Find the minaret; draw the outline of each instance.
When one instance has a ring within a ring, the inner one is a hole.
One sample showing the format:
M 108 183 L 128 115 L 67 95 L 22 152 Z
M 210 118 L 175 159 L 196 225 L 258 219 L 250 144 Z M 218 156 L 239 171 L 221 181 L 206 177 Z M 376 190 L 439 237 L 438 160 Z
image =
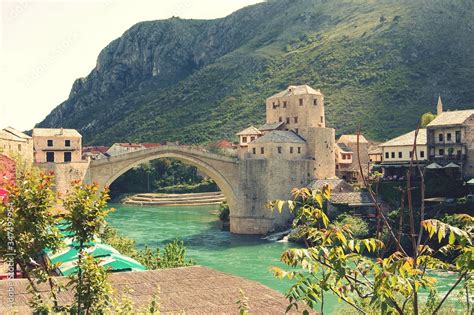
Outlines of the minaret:
M 443 111 L 443 106 L 441 98 L 441 96 L 438 97 L 437 110 L 437 115 L 440 115 Z

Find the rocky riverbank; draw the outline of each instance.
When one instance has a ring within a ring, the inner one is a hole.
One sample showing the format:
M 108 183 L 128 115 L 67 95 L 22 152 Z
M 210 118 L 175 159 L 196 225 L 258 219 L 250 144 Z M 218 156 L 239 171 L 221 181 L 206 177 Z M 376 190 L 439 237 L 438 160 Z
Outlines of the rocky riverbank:
M 206 193 L 199 193 L 177 194 L 148 193 L 142 193 L 126 197 L 120 201 L 124 204 L 136 205 L 153 206 L 178 206 L 201 205 L 219 205 L 222 201 L 226 201 L 224 195 L 220 192 L 208 192 Z

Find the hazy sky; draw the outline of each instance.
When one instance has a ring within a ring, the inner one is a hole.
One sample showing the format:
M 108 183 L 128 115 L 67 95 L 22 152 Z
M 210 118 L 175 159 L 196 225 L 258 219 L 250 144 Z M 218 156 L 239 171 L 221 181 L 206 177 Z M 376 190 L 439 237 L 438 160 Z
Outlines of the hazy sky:
M 39 122 L 55 107 L 67 98 L 74 80 L 87 75 L 94 68 L 98 54 L 109 42 L 118 37 L 134 24 L 140 21 L 162 19 L 177 16 L 184 18 L 212 18 L 223 17 L 242 7 L 262 1 L 262 0 L 102 0 L 64 0 L 60 1 L 42 0 L 16 1 L 1 0 L 1 17 L 0 58 L 1 62 L 0 113 L 0 128 L 11 126 L 21 130 L 29 129 Z

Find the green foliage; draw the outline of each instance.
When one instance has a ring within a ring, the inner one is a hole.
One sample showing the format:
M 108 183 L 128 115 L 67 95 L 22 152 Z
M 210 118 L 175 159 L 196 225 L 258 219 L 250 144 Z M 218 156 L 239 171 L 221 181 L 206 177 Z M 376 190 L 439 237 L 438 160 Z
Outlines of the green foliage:
M 220 221 L 225 222 L 229 222 L 230 220 L 230 209 L 228 203 L 227 205 L 227 201 L 224 201 L 220 203 L 219 208 L 219 217 Z
M 141 165 L 128 171 L 117 179 L 110 187 L 112 196 L 116 196 L 120 194 L 128 192 L 141 193 L 150 192 L 173 193 L 183 193 L 204 192 L 219 191 L 217 186 L 211 179 L 203 179 L 198 173 L 196 167 L 189 165 L 177 160 L 167 158 L 154 160 L 146 164 Z
M 421 118 L 420 128 L 426 128 L 427 125 L 436 118 L 436 115 L 430 112 L 426 112 L 428 113 L 423 114 Z
M 280 0 L 266 2 L 240 10 L 226 18 L 208 21 L 184 20 L 151 21 L 137 24 L 101 52 L 100 65 L 86 79 L 77 81 L 70 98 L 51 113 L 39 126 L 52 127 L 59 124 L 80 129 L 87 144 L 107 144 L 126 141 L 180 141 L 184 143 L 199 143 L 224 138 L 233 139 L 238 131 L 251 124 L 262 124 L 265 116 L 264 99 L 291 84 L 309 84 L 325 93 L 327 122 L 341 133 L 352 133 L 360 125 L 368 138 L 381 141 L 413 129 L 422 114 L 434 109 L 437 95 L 442 94 L 447 104 L 466 109 L 474 97 L 473 42 L 469 41 L 474 11 L 472 1 L 346 1 Z M 137 47 L 148 52 L 159 51 L 158 57 L 127 59 Z M 137 71 L 133 69 L 153 69 L 157 61 L 160 74 L 157 78 L 148 71 Z
M 81 271 L 81 273 L 73 274 L 69 285 L 75 285 L 75 299 L 70 309 L 72 313 L 89 314 L 105 314 L 112 305 L 113 301 L 111 296 L 112 292 L 112 287 L 110 283 L 107 279 L 107 272 L 99 265 L 99 261 L 90 255 L 85 253 L 82 258 L 78 263 L 78 267 Z
M 245 294 L 245 292 L 241 289 L 239 289 L 239 292 L 240 296 L 236 303 L 238 305 L 239 313 L 241 315 L 248 315 L 250 310 L 249 304 L 249 299 Z
M 54 282 L 50 276 L 51 266 L 45 261 L 41 259 L 44 249 L 49 247 L 53 252 L 61 248 L 61 234 L 55 226 L 58 221 L 53 210 L 56 203 L 56 195 L 53 189 L 53 181 L 54 177 L 50 174 L 45 174 L 34 169 L 23 168 L 17 172 L 16 184 L 8 187 L 9 199 L 7 206 L 0 202 L 0 256 L 4 262 L 12 260 L 16 270 L 16 263 L 20 266 L 21 270 L 29 281 L 30 291 L 34 296 L 31 306 L 40 310 L 49 309 L 48 302 L 39 294 L 38 283 L 48 282 L 51 287 L 50 298 L 57 307 L 56 290 L 53 286 Z
M 349 225 L 331 225 L 323 206 L 330 198 L 329 187 L 324 187 L 321 193 L 305 188 L 292 190 L 293 200 L 287 201 L 275 201 L 271 204 L 272 208 L 280 211 L 286 206 L 295 213 L 294 226 L 298 228 L 298 237 L 303 237 L 308 248 L 295 248 L 285 251 L 281 257 L 281 261 L 294 268 L 287 270 L 275 267 L 271 269 L 277 277 L 287 277 L 295 282 L 287 294 L 290 304 L 288 310 L 295 306 L 297 301 L 303 301 L 314 308 L 319 301 L 322 309 L 325 294 L 332 293 L 357 311 L 363 313 L 396 313 L 401 314 L 437 313 L 450 294 L 461 282 L 470 283 L 474 269 L 473 224 L 474 218 L 466 214 L 455 218 L 467 224 L 464 229 L 433 219 L 419 221 L 421 227 L 425 232 L 425 241 L 421 244 L 421 236 L 415 251 L 411 256 L 398 241 L 398 250 L 385 256 L 381 254 L 386 244 L 378 238 L 355 239 Z M 427 274 L 428 269 L 448 270 L 457 274 L 458 280 L 441 299 L 435 292 L 436 279 Z M 432 292 L 424 308 L 418 304 L 418 293 L 422 289 Z M 427 240 L 435 241 L 439 248 L 433 248 L 427 245 Z M 363 254 L 377 254 L 375 261 Z M 449 259 L 442 258 L 439 253 L 451 255 Z M 467 296 L 472 286 L 466 286 Z M 387 223 L 386 228 L 392 228 Z
M 175 240 L 173 242 L 166 244 L 162 254 L 159 248 L 153 250 L 146 246 L 145 248 L 137 252 L 136 256 L 132 257 L 144 265 L 148 269 L 154 270 L 155 269 L 173 268 L 194 265 L 193 260 L 187 260 L 186 255 L 186 249 L 184 246 L 182 241 Z
M 95 238 L 99 236 L 101 230 L 106 224 L 105 218 L 113 209 L 108 208 L 108 203 L 109 198 L 107 189 L 100 191 L 97 184 L 89 185 L 82 184 L 77 182 L 73 186 L 72 191 L 66 198 L 64 202 L 64 207 L 67 212 L 67 214 L 64 219 L 70 223 L 70 225 L 67 229 L 75 235 L 75 239 L 80 245 L 82 250 L 83 244 L 94 241 Z
M 125 255 L 133 258 L 150 270 L 180 267 L 194 265 L 193 261 L 186 258 L 186 249 L 182 241 L 174 240 L 173 242 L 166 244 L 162 252 L 160 248 L 152 249 L 147 246 L 143 249 L 137 250 L 134 241 L 121 235 L 114 229 L 110 227 L 106 227 L 104 232 L 101 236 L 103 242 L 112 246 Z
M 351 231 L 354 238 L 361 239 L 365 238 L 369 236 L 369 227 L 366 221 L 359 217 L 347 214 L 340 214 L 335 220 L 334 225 L 341 229 L 344 225 L 350 226 Z

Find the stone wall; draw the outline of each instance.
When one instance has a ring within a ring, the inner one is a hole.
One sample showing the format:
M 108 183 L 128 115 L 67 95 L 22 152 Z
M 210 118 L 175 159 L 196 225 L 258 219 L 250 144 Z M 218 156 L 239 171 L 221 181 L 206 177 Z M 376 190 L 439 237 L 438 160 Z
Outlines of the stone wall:
M 308 147 L 308 155 L 310 159 L 314 159 L 314 163 L 313 176 L 318 179 L 322 179 L 335 177 L 336 162 L 335 161 L 335 130 L 332 128 L 306 128 L 301 131 L 301 135 L 306 139 Z
M 84 181 L 87 172 L 89 167 L 89 162 L 85 161 L 80 162 L 62 163 L 40 163 L 35 165 L 46 171 L 50 171 L 54 172 L 55 176 L 55 190 L 62 195 L 66 195 L 71 188 L 71 183 L 74 181 Z
M 281 214 L 277 212 L 274 213 L 266 207 L 269 201 L 277 199 L 291 199 L 291 192 L 292 188 L 305 186 L 312 180 L 312 167 L 313 161 L 307 160 L 302 160 L 290 161 L 288 160 L 249 159 L 240 161 L 240 179 L 237 209 L 231 212 L 231 216 L 230 223 L 232 232 L 242 234 L 264 234 L 279 227 L 284 227 L 288 225 L 290 218 L 288 210 Z

